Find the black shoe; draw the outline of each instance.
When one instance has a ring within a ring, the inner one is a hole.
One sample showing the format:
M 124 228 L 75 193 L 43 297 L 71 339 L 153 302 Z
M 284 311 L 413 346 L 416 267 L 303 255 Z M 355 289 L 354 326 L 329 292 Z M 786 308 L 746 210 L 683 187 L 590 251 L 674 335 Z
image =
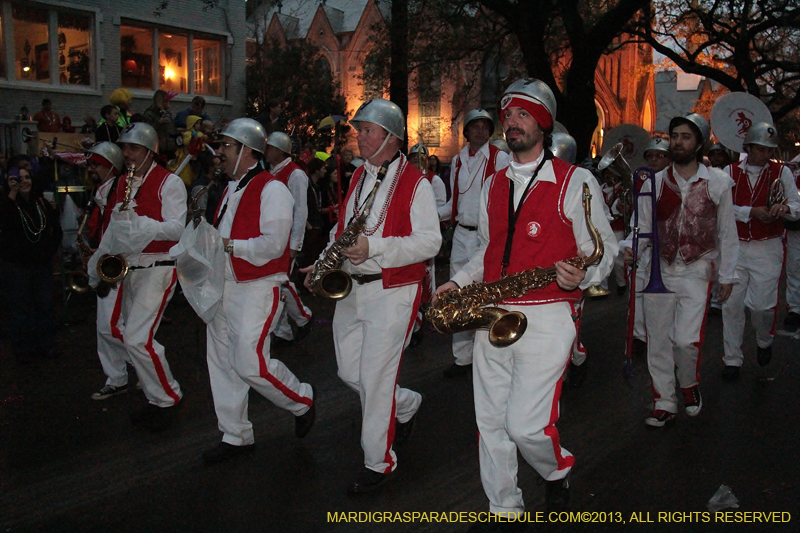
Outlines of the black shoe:
M 454 363 L 442 372 L 445 378 L 453 378 L 473 373 L 472 372 L 472 364 L 464 365 L 458 365 Z
M 348 492 L 352 494 L 359 494 L 369 492 L 378 488 L 387 482 L 394 475 L 394 471 L 387 474 L 378 473 L 365 467 L 362 467 L 354 481 L 350 485 L 348 488 Z
M 395 447 L 402 447 L 410 439 L 419 410 L 419 407 L 414 415 L 405 423 L 396 422 L 395 429 L 395 433 L 393 445 Z
M 202 454 L 202 460 L 207 465 L 222 463 L 238 455 L 253 453 L 256 444 L 243 445 L 235 446 L 221 441 L 218 445 Z
M 740 367 L 730 365 L 726 365 L 722 373 L 722 378 L 727 381 L 734 381 L 739 379 L 740 375 Z
M 784 326 L 788 329 L 797 329 L 800 325 L 800 314 L 791 312 L 784 318 Z
M 304 326 L 298 327 L 295 336 L 295 341 L 300 341 L 306 338 L 310 334 L 312 327 L 312 322 L 310 319 Z
M 711 316 L 720 316 L 722 315 L 722 311 L 721 307 L 717 307 L 713 305 L 712 304 L 709 308 L 708 313 Z
M 412 348 L 420 345 L 424 338 L 424 333 L 422 329 L 420 329 L 412 334 L 409 344 L 409 347 Z
M 548 512 L 559 512 L 568 510 L 569 506 L 570 496 L 571 488 L 570 490 L 569 474 L 564 478 L 559 480 L 547 481 L 546 486 L 546 506 Z
M 136 425 L 144 424 L 146 422 L 152 419 L 157 413 L 160 409 L 159 407 L 151 403 L 147 403 L 147 404 L 138 410 L 129 414 L 129 416 L 132 423 Z
M 647 356 L 647 343 L 640 339 L 633 339 L 633 346 L 632 350 L 635 357 L 639 358 L 643 358 Z
M 173 426 L 176 415 L 177 406 L 170 407 L 164 407 L 159 409 L 151 419 L 143 424 L 148 430 L 154 433 L 159 433 L 167 430 Z
M 582 386 L 586 379 L 588 367 L 588 358 L 580 365 L 575 365 L 572 361 L 570 364 L 568 374 L 570 388 L 576 389 Z
M 288 340 L 277 336 L 273 334 L 273 338 L 271 342 L 271 348 L 278 348 L 283 347 L 290 346 L 294 344 L 295 340 Z
M 627 290 L 627 286 L 618 286 L 616 291 L 617 293 L 617 295 L 621 296 L 625 294 Z
M 314 387 L 312 385 L 312 404 L 306 413 L 295 417 L 295 433 L 298 438 L 303 438 L 309 433 L 315 422 L 315 415 L 317 399 L 317 395 Z
M 757 347 L 757 361 L 759 365 L 763 367 L 769 364 L 772 358 L 772 345 L 766 348 Z

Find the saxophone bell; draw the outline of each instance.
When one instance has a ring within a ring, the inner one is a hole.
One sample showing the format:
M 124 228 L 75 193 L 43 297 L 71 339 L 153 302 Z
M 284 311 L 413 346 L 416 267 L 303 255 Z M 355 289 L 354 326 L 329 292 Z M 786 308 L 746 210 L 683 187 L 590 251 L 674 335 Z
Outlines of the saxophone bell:
M 326 298 L 333 300 L 339 300 L 348 296 L 352 289 L 352 279 L 348 273 L 340 269 L 333 269 L 324 272 L 318 280 L 317 287 L 318 294 Z

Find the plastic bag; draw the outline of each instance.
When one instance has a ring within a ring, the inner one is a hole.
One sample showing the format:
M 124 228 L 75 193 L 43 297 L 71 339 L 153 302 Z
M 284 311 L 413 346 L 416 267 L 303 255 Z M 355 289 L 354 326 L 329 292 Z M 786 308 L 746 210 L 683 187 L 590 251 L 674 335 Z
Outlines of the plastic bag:
M 61 245 L 63 249 L 72 252 L 77 252 L 75 244 L 75 240 L 77 236 L 77 230 L 79 226 L 78 217 L 79 219 L 79 211 L 75 203 L 69 195 L 65 195 L 65 199 L 63 205 L 60 220 L 61 227 L 63 232 Z
M 739 501 L 733 494 L 731 488 L 723 484 L 719 488 L 708 502 L 707 506 L 710 512 L 716 512 L 728 508 L 738 508 Z
M 185 229 L 178 243 L 170 249 L 170 256 L 176 259 L 177 273 L 185 296 L 190 305 L 205 323 L 209 323 L 215 316 L 222 299 L 225 271 L 225 254 L 220 233 L 203 219 L 196 228 L 191 222 Z

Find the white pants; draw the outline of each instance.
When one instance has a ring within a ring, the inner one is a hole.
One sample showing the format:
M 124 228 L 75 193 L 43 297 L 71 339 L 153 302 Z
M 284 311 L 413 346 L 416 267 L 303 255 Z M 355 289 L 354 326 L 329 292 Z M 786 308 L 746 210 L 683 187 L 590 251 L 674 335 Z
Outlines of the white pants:
M 285 300 L 282 312 L 279 320 L 274 330 L 276 336 L 289 341 L 293 340 L 294 336 L 288 319 L 291 318 L 298 327 L 303 327 L 309 322 L 312 316 L 311 310 L 304 304 L 300 298 L 295 285 L 290 281 L 285 281 L 281 286 L 281 294 Z
M 396 468 L 396 455 L 392 448 L 396 420 L 403 424 L 411 419 L 421 404 L 421 394 L 397 386 L 401 355 L 409 340 L 421 293 L 420 283 L 391 289 L 383 289 L 381 280 L 361 285 L 355 282 L 351 293 L 337 303 L 333 321 L 333 332 L 339 376 L 345 384 L 360 395 L 363 419 L 361 437 L 365 467 L 380 473 L 390 473 Z
M 207 327 L 207 357 L 211 387 L 219 428 L 223 433 L 222 441 L 235 446 L 252 444 L 254 440 L 252 426 L 248 418 L 248 394 L 251 387 L 274 404 L 299 416 L 307 412 L 314 400 L 310 384 L 300 382 L 282 362 L 270 357 L 270 333 L 283 306 L 280 296 L 280 282 L 261 280 L 245 283 L 226 280 L 224 288 L 222 304 L 213 320 Z
M 789 312 L 800 313 L 800 230 L 786 231 L 786 301 Z
M 125 325 L 122 319 L 122 294 L 116 285 L 105 298 L 97 297 L 97 353 L 107 379 L 105 384 L 116 387 L 127 386 L 128 380 L 127 364 L 130 360 L 124 342 Z
M 683 276 L 671 276 L 665 273 L 661 275 L 665 286 L 674 293 L 663 294 L 659 293 L 645 294 L 643 298 L 648 349 L 647 357 L 654 397 L 654 409 L 667 411 L 673 413 L 677 413 L 676 377 L 681 388 L 688 388 L 699 384 L 700 349 L 702 345 L 706 313 L 711 281 Z
M 734 283 L 730 298 L 722 304 L 724 351 L 723 363 L 727 366 L 742 366 L 744 359 L 742 348 L 745 324 L 745 307 L 751 310 L 751 321 L 756 331 L 756 342 L 759 347 L 766 348 L 772 344 L 777 314 L 778 290 L 784 255 L 783 243 L 781 237 L 760 241 L 740 241 L 736 273 L 739 279 Z
M 459 225 L 457 225 L 454 232 L 450 260 L 450 275 L 451 277 L 465 266 L 477 252 L 480 245 L 477 231 L 470 231 Z M 473 346 L 475 333 L 472 331 L 453 333 L 452 349 L 456 364 L 461 366 L 472 364 L 473 358 Z
M 153 338 L 162 319 L 164 310 L 174 294 L 177 281 L 177 274 L 174 266 L 158 266 L 149 268 L 132 270 L 125 278 L 122 285 L 122 318 L 125 325 L 124 342 L 128 356 L 134 367 L 141 382 L 143 391 L 149 402 L 160 407 L 170 407 L 178 404 L 182 397 L 178 382 L 173 378 L 165 354 L 165 348 Z
M 559 402 L 563 375 L 569 362 L 571 347 L 576 335 L 572 307 L 567 303 L 559 303 L 531 306 L 506 306 L 511 311 L 521 311 L 528 317 L 528 329 L 519 341 L 507 348 L 496 348 L 489 343 L 487 330 L 476 331 L 473 375 L 476 418 L 479 431 L 479 454 L 482 484 L 490 502 L 490 511 L 494 513 L 524 510 L 522 493 L 517 484 L 517 450 L 545 481 L 563 479 L 574 464 L 574 457 L 560 445 L 558 432 L 555 426 L 559 416 Z

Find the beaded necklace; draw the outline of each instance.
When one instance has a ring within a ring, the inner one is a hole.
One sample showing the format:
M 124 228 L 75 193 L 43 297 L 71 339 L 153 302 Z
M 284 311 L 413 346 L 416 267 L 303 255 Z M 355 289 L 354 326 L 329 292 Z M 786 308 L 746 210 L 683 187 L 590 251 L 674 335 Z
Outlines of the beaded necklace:
M 378 219 L 376 225 L 370 228 L 365 228 L 361 233 L 366 236 L 371 236 L 380 228 L 386 218 L 393 194 L 400 176 L 402 175 L 407 165 L 407 160 L 403 157 L 402 161 L 399 165 L 393 177 Z M 360 213 L 359 207 L 361 194 L 366 176 L 366 166 L 364 172 L 355 193 L 354 204 L 354 218 L 358 217 Z
M 44 215 L 37 201 L 34 204 L 38 213 L 39 223 L 39 227 L 37 227 L 30 215 L 17 204 L 16 205 L 19 212 L 23 228 L 23 232 L 27 240 L 32 243 L 36 243 L 40 240 L 42 232 L 43 232 L 46 226 L 46 222 Z

